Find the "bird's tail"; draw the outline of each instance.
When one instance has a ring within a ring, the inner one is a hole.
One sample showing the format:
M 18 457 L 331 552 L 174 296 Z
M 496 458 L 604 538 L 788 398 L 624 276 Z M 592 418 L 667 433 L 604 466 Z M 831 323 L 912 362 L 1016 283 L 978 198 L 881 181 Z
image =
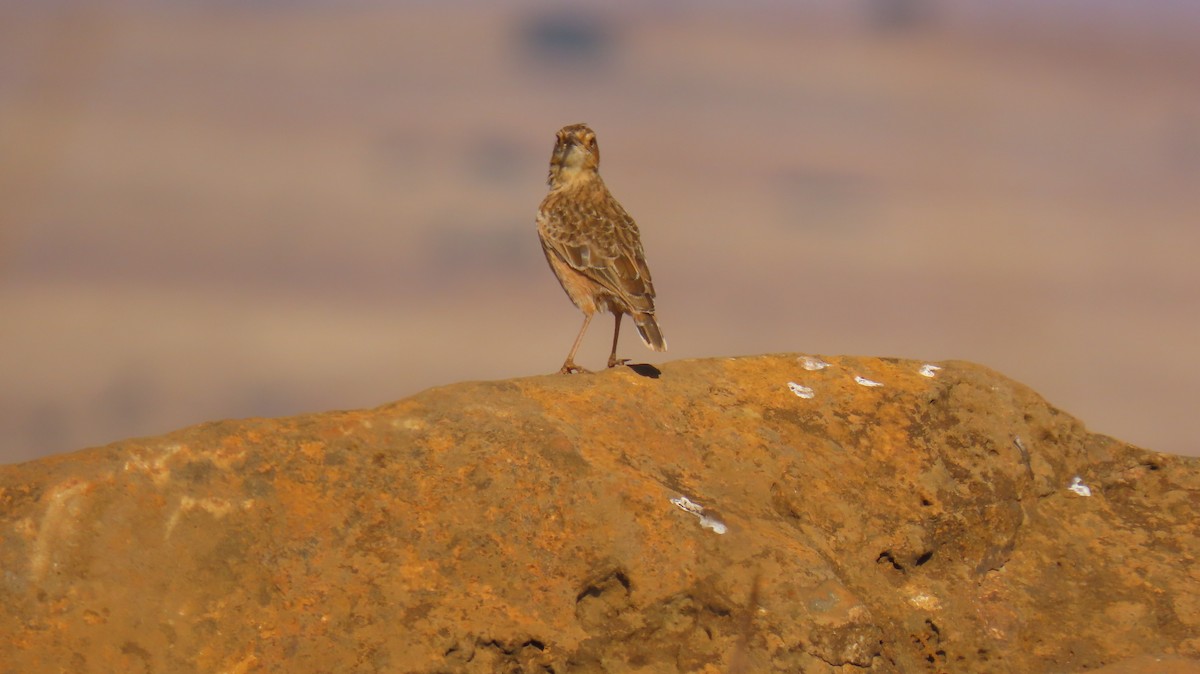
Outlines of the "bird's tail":
M 647 313 L 634 313 L 632 317 L 641 338 L 648 348 L 653 350 L 662 352 L 667 350 L 667 344 L 664 338 L 653 314 Z

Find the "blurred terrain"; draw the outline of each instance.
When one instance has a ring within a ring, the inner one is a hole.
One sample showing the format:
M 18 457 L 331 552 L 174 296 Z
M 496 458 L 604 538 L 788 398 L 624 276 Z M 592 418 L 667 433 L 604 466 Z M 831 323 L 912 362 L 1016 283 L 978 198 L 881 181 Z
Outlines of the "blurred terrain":
M 436 384 L 552 372 L 561 363 L 581 320 L 545 266 L 532 226 L 555 130 L 585 120 L 599 133 L 606 182 L 641 226 L 670 353 L 651 354 L 627 331 L 621 353 L 638 361 L 789 351 L 975 360 L 1022 381 L 1099 432 L 1160 451 L 1200 455 L 1191 417 L 1200 406 L 1200 78 L 1200 11 L 1186 3 L 940 3 L 915 0 L 723 6 L 717 3 L 514 4 L 502 9 L 481 3 L 40 3 L 6 1 L 0 8 L 0 462 L 13 462 L 218 418 L 275 415 L 382 404 Z M 607 352 L 608 321 L 596 321 L 579 363 L 600 367 Z

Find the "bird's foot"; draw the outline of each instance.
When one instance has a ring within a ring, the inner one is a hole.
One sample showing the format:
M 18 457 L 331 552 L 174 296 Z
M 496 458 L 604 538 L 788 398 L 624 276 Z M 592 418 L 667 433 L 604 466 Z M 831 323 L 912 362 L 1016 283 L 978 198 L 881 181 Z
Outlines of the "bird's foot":
M 591 371 L 579 366 L 572 361 L 574 360 L 567 360 L 563 365 L 559 372 L 562 374 L 585 373 L 591 373 Z
M 630 362 L 631 359 L 627 358 L 617 358 L 614 356 L 610 356 L 607 366 L 609 368 L 611 368 L 624 365 Z

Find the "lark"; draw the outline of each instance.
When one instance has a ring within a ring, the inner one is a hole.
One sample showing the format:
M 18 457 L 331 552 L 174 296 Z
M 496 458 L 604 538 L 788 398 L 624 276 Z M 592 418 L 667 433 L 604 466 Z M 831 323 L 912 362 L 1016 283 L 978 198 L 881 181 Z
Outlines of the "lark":
M 595 132 L 585 124 L 573 124 L 559 130 L 550 162 L 548 180 L 549 192 L 541 204 L 537 216 L 537 229 L 547 261 L 570 299 L 584 314 L 584 322 L 561 368 L 560 373 L 588 372 L 573 361 L 594 314 L 608 310 L 615 316 L 612 350 L 608 360 L 609 369 L 629 361 L 616 356 L 623 315 L 630 315 L 644 343 L 654 351 L 666 351 L 667 345 L 655 318 L 654 288 L 636 223 L 612 195 L 599 175 L 600 155 Z

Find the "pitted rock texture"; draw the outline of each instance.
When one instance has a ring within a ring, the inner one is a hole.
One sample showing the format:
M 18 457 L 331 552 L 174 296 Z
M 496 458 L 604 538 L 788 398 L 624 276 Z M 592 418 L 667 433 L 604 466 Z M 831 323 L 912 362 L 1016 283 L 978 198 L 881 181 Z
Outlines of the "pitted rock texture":
M 216 423 L 0 469 L 0 672 L 284 672 L 513 673 L 1002 672 L 1159 671 L 1164 661 L 1179 671 L 1200 670 L 1200 467 L 1198 460 L 1153 453 L 1092 433 L 1027 388 L 975 364 L 947 361 L 932 379 L 910 360 L 826 357 L 832 367 L 809 372 L 795 354 L 673 362 L 662 367 L 452 385 L 371 410 Z M 681 496 L 705 509 L 693 514 L 671 502 Z M 789 382 L 812 388 L 810 400 L 794 394 Z M 1067 489 L 1077 475 L 1090 497 Z M 863 387 L 856 374 L 884 385 Z

